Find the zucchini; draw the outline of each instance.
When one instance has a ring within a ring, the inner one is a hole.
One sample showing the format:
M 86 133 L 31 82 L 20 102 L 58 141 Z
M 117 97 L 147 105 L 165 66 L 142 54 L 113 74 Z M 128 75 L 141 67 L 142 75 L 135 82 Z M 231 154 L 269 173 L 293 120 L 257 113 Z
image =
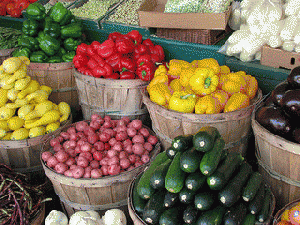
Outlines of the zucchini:
M 171 146 L 175 152 L 182 152 L 188 149 L 193 146 L 193 135 L 180 135 L 176 137 L 172 140 Z
M 194 134 L 193 141 L 193 145 L 197 151 L 207 152 L 210 151 L 213 147 L 216 138 L 221 136 L 217 128 L 210 126 L 204 126 L 206 127 L 202 127 L 196 134 Z
M 158 166 L 167 160 L 168 158 L 165 151 L 160 153 L 159 153 L 152 162 L 149 167 L 145 170 L 140 179 L 137 185 L 137 191 L 140 197 L 144 199 L 149 199 L 151 196 L 155 191 L 155 190 L 150 184 L 150 179 L 153 173 L 157 166 Z
M 166 149 L 166 153 L 169 158 L 171 159 L 175 158 L 174 157 L 177 152 L 178 151 L 176 151 L 171 147 L 170 147 Z
M 188 224 L 192 224 L 196 222 L 197 220 L 198 211 L 194 206 L 193 204 L 188 204 L 186 208 L 183 213 L 183 219 L 184 223 Z
M 164 211 L 165 209 L 163 204 L 165 193 L 166 192 L 163 188 L 163 190 L 158 190 L 153 194 L 147 202 L 144 208 L 143 214 L 142 215 L 142 219 L 149 224 L 157 224 L 161 215 Z
M 185 182 L 185 187 L 193 191 L 197 191 L 198 189 L 202 188 L 206 181 L 206 176 L 203 175 L 200 171 L 196 171 L 196 172 L 190 174 L 186 177 Z
M 268 188 L 266 188 L 265 196 L 263 204 L 261 211 L 257 214 L 257 220 L 261 223 L 265 222 L 266 221 L 270 218 L 271 215 L 269 214 L 271 213 L 270 210 L 270 206 L 272 202 L 272 194 L 270 189 Z
M 137 184 L 139 181 L 142 174 L 140 174 L 136 179 L 133 189 L 132 196 L 132 200 L 133 206 L 136 212 L 141 213 L 143 212 L 145 206 L 147 201 L 146 200 L 141 198 L 138 194 L 137 189 Z
M 228 212 L 226 213 L 225 214 L 223 219 L 224 221 L 224 225 L 240 225 L 243 221 L 247 214 L 247 207 L 245 204 L 245 202 L 238 202 L 238 203 L 231 207 L 230 207 Z
M 204 192 L 198 193 L 196 194 L 194 200 L 194 204 L 197 209 L 202 211 L 209 210 L 211 208 L 215 201 L 215 197 L 213 193 L 210 191 L 206 191 L 208 192 Z
M 182 222 L 181 216 L 183 208 L 182 206 L 174 206 L 176 207 L 169 208 L 164 211 L 161 215 L 159 220 L 159 224 L 162 225 L 180 225 L 182 224 L 181 220 Z
M 248 209 L 250 210 L 251 214 L 258 214 L 262 208 L 265 196 L 265 186 L 263 182 L 262 183 L 257 193 L 253 199 L 249 202 Z
M 169 208 L 169 207 L 173 207 L 179 200 L 179 193 L 172 193 L 168 191 L 166 191 L 166 193 L 164 197 L 164 207 Z
M 204 175 L 209 176 L 213 174 L 220 162 L 223 154 L 225 143 L 225 142 L 222 137 L 218 137 L 220 138 L 217 138 L 213 146 L 212 150 L 209 151 L 205 153 L 201 160 L 200 165 L 200 170 Z
M 179 200 L 181 203 L 188 204 L 192 202 L 193 202 L 195 194 L 195 192 L 191 190 L 186 188 L 187 187 L 183 187 L 181 191 L 179 193 Z
M 221 225 L 223 220 L 223 217 L 226 211 L 225 207 L 219 205 L 214 208 L 203 212 L 198 219 L 196 223 L 198 225 L 202 225 L 206 224 L 211 225 L 209 224 L 216 225 Z
M 253 173 L 248 180 L 246 185 L 243 190 L 242 194 L 242 198 L 247 202 L 252 200 L 256 194 L 261 185 L 262 181 L 263 183 L 263 178 L 261 174 L 257 171 Z
M 250 213 L 248 213 L 245 217 L 242 223 L 242 225 L 255 225 L 256 220 L 255 215 L 254 215 Z
M 160 189 L 164 188 L 165 184 L 165 177 L 169 167 L 172 161 L 171 159 L 167 159 L 165 162 L 158 166 L 157 167 L 154 171 L 150 179 L 150 185 L 155 189 Z
M 177 152 L 175 156 L 170 165 L 165 178 L 165 187 L 169 192 L 178 193 L 179 193 L 184 186 L 186 174 L 180 167 L 180 158 L 183 152 Z
M 240 167 L 239 171 L 230 181 L 219 193 L 218 196 L 220 201 L 223 205 L 227 207 L 231 207 L 234 204 L 240 199 L 242 192 L 244 186 L 252 172 L 252 167 L 248 162 L 244 161 Z
M 180 159 L 180 167 L 183 171 L 187 173 L 191 173 L 195 172 L 198 168 L 202 157 L 202 154 L 198 151 L 194 149 L 196 148 L 191 148 L 188 150 L 184 151 Z
M 240 166 L 244 159 L 240 153 L 234 152 L 230 152 L 227 156 L 225 160 L 223 162 L 212 175 L 207 177 L 207 182 L 209 186 L 212 190 L 220 190 L 225 186 L 235 170 Z

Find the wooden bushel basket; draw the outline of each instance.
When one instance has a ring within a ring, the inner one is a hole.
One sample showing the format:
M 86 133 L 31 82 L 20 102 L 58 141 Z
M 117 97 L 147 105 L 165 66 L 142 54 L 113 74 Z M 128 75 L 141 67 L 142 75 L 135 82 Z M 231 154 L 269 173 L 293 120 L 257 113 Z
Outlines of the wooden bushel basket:
M 272 224 L 275 225 L 281 220 L 281 217 L 285 210 L 288 210 L 297 205 L 299 205 L 300 201 L 300 199 L 297 199 L 285 205 L 284 207 L 277 211 L 277 212 L 274 217 L 273 222 Z
M 49 95 L 49 100 L 57 104 L 64 102 L 68 103 L 71 107 L 78 108 L 79 106 L 78 101 L 78 97 L 74 75 L 75 68 L 73 62 L 65 62 L 61 63 L 30 63 L 27 68 L 27 73 L 33 80 L 37 80 L 41 85 L 46 85 L 52 88 L 53 90 L 50 96 Z
M 0 65 L 2 64 L 5 59 L 12 57 L 12 52 L 16 49 L 14 48 L 10 49 L 0 49 Z
M 251 101 L 250 106 L 237 111 L 214 114 L 206 114 L 184 113 L 169 110 L 151 101 L 147 92 L 143 92 L 143 101 L 149 112 L 152 122 L 152 128 L 159 138 L 165 150 L 166 149 L 171 146 L 172 139 L 180 135 L 195 134 L 201 127 L 208 126 L 212 126 L 217 128 L 225 142 L 225 148 L 231 151 L 238 152 L 245 156 L 251 131 L 251 115 L 255 105 L 259 102 L 262 97 L 262 91 L 259 89 L 256 97 Z
M 84 178 L 76 179 L 59 174 L 45 164 L 41 158 L 40 159 L 46 175 L 52 183 L 55 192 L 59 197 L 62 205 L 69 217 L 78 210 L 92 210 L 99 211 L 100 214 L 111 208 L 116 208 L 125 207 L 127 210 L 127 191 L 132 180 L 136 174 L 144 169 L 155 157 L 160 151 L 160 145 L 159 141 L 150 153 L 151 158 L 149 162 L 133 169 L 129 171 L 126 171 L 114 176 L 104 176 L 98 179 L 88 178 Z M 65 131 L 70 127 L 77 125 L 75 123 L 66 127 L 62 130 L 58 132 L 53 132 L 51 136 L 44 143 L 42 152 L 47 151 L 52 151 L 50 144 L 50 140 L 58 136 L 61 131 Z M 148 127 L 143 126 L 149 130 L 150 134 L 155 135 Z
M 124 116 L 127 116 L 131 119 L 139 119 L 144 122 L 150 119 L 147 109 L 143 103 L 142 100 L 141 90 L 145 89 L 149 82 L 143 81 L 139 79 L 121 80 L 98 78 L 93 77 L 84 75 L 75 70 L 75 74 L 74 74 L 76 81 L 79 96 L 79 100 L 83 113 L 84 119 L 89 120 L 92 114 L 96 113 L 102 116 L 109 115 L 113 119 L 119 119 Z
M 282 207 L 292 201 L 300 198 L 300 144 L 295 143 L 287 140 L 279 136 L 272 133 L 259 124 L 255 119 L 255 110 L 252 116 L 252 126 L 254 134 L 255 139 L 256 151 L 256 155 L 259 166 L 259 170 L 263 176 L 266 182 L 271 188 L 276 198 L 279 207 Z

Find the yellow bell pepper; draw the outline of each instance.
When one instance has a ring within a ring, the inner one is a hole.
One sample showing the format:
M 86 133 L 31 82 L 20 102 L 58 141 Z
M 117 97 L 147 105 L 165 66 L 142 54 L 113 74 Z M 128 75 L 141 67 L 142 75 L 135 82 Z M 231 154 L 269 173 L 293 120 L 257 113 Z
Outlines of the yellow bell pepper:
M 229 67 L 225 65 L 221 66 L 220 67 L 219 77 L 224 74 L 229 74 L 231 72 Z
M 173 59 L 171 61 L 170 59 L 169 66 L 168 74 L 170 75 L 174 78 L 180 78 L 180 73 L 181 75 L 182 68 L 186 68 L 190 67 L 190 63 L 186 61 L 183 60 Z
M 200 60 L 195 60 L 191 62 L 191 64 L 193 67 L 200 68 L 208 68 L 212 70 L 215 74 L 219 74 L 220 70 L 220 68 L 219 64 L 217 60 L 212 58 L 208 58 Z
M 168 86 L 163 83 L 158 83 L 150 87 L 148 91 L 150 98 L 150 100 L 155 103 L 162 106 L 166 107 L 167 106 L 169 101 L 171 97 L 171 94 L 169 89 Z
M 228 93 L 229 93 L 230 96 L 234 94 L 235 93 L 246 93 L 246 87 L 247 85 L 244 74 L 239 72 L 234 73 L 226 74 L 221 75 L 219 84 L 220 83 L 219 87 Z
M 224 112 L 229 112 L 241 109 L 246 107 L 249 106 L 250 102 L 250 98 L 245 94 L 241 93 L 234 93 L 229 99 L 224 108 Z
M 160 73 L 160 74 L 156 76 L 152 79 L 147 87 L 147 91 L 148 90 L 154 85 L 158 83 L 165 83 L 163 84 L 168 85 L 169 79 L 169 78 L 166 74 Z
M 196 95 L 194 94 L 188 94 L 188 93 L 184 91 L 179 91 L 181 92 L 174 92 L 170 99 L 169 104 L 169 109 L 179 112 L 186 113 L 193 113 L 195 108 L 196 100 Z
M 217 90 L 211 94 L 211 96 L 217 98 L 219 100 L 221 107 L 222 111 L 223 110 L 229 98 L 229 94 L 223 90 Z
M 189 80 L 194 73 L 196 69 L 195 67 L 190 67 L 192 66 L 186 68 L 182 68 L 180 75 L 180 79 L 181 85 L 185 87 L 189 85 Z
M 222 110 L 221 104 L 217 98 L 210 96 L 212 95 L 207 95 L 203 97 L 201 97 L 199 98 L 195 106 L 195 113 L 198 114 L 213 114 L 220 113 Z
M 175 79 L 171 81 L 169 87 L 170 85 L 170 87 L 173 92 L 178 91 L 183 91 L 183 86 L 181 84 L 180 79 Z
M 168 71 L 167 70 L 165 66 L 163 65 L 159 65 L 157 69 L 155 70 L 154 77 L 161 75 L 163 75 L 167 74 Z
M 189 84 L 192 88 L 192 90 L 196 93 L 200 95 L 207 95 L 215 91 L 217 87 L 219 82 L 219 78 L 211 69 L 205 68 L 197 68 L 195 71 L 194 75 L 190 78 L 189 83 Z
M 244 76 L 246 80 L 247 85 L 246 88 L 246 93 L 249 98 L 252 99 L 255 97 L 258 90 L 258 83 L 255 77 L 254 77 L 250 75 L 245 75 L 247 76 Z

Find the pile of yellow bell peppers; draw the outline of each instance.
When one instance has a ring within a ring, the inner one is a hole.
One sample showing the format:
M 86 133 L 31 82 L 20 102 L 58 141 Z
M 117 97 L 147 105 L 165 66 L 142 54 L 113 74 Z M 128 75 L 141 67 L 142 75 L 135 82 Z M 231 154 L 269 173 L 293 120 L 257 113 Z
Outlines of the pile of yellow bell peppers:
M 246 74 L 244 71 L 232 72 L 226 65 L 220 66 L 217 60 L 210 58 L 199 60 L 195 60 L 190 63 L 183 60 L 173 59 L 166 65 L 160 65 L 155 72 L 154 78 L 152 79 L 147 88 L 151 101 L 168 109 L 184 113 L 211 114 L 234 111 L 249 106 L 251 99 L 255 97 L 258 89 L 258 83 L 255 77 Z

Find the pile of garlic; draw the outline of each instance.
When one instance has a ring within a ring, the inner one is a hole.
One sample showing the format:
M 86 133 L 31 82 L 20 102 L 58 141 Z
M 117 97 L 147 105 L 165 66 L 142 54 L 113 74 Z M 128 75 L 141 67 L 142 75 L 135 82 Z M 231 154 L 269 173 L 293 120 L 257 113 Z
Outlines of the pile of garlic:
M 233 33 L 228 39 L 225 45 L 225 50 L 221 48 L 220 52 L 224 51 L 229 56 L 235 56 L 245 63 L 255 59 L 260 61 L 262 46 L 266 45 L 266 44 L 273 48 L 280 48 L 287 51 L 291 51 L 300 52 L 300 0 L 243 0 L 238 6 L 234 8 L 229 23 L 229 25 L 235 30 Z

